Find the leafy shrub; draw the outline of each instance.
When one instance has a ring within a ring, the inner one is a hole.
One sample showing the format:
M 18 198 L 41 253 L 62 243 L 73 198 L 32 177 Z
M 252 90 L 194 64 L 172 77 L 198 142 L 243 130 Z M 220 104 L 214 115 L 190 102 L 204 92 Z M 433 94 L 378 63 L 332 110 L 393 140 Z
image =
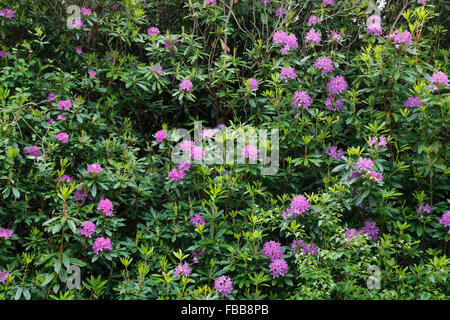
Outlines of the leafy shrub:
M 450 4 L 440 1 L 379 1 L 380 13 L 374 8 L 375 1 L 336 0 L 296 1 L 291 0 L 253 1 L 248 0 L 92 1 L 55 2 L 30 0 L 22 1 L 0 1 L 0 103 L 1 109 L 0 166 L 0 298 L 8 299 L 448 299 L 449 258 L 447 242 L 450 238 L 448 155 L 449 96 L 447 31 L 443 25 Z M 197 160 L 211 158 L 212 140 L 224 145 L 237 133 L 248 134 L 255 130 L 278 130 L 279 146 L 274 145 L 275 137 L 249 145 L 236 153 L 250 159 L 243 163 L 173 163 L 172 156 L 181 145 Z M 191 131 L 199 120 L 206 129 L 202 146 L 184 141 L 179 127 Z M 261 158 L 264 150 L 279 153 L 279 167 L 274 174 L 264 174 Z M 81 286 L 73 288 L 73 266 L 81 271 Z

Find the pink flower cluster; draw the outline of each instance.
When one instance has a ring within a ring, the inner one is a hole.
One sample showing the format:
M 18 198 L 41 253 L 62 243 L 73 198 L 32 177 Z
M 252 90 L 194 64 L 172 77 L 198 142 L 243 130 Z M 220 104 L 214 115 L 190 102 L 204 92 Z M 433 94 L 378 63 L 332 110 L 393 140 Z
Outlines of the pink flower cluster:
M 183 140 L 180 144 L 180 149 L 185 152 L 195 160 L 200 160 L 204 157 L 205 153 L 205 151 L 202 147 L 198 146 L 195 146 L 194 141 L 190 140 Z
M 449 80 L 447 75 L 441 71 L 434 73 L 433 74 L 430 78 L 430 83 L 433 84 L 433 90 L 436 91 L 437 91 L 444 87 L 449 87 Z
M 283 276 L 288 272 L 289 268 L 287 262 L 283 259 L 274 259 L 269 266 L 269 268 L 273 277 L 273 278 L 277 278 L 279 276 Z
M 248 85 L 251 90 L 257 90 L 259 86 L 259 85 L 258 81 L 254 78 L 249 78 L 248 81 Z
M 450 210 L 447 210 L 442 216 L 439 221 L 440 224 L 444 225 L 444 227 L 450 227 Z M 449 228 L 448 234 L 450 234 L 450 230 Z
M 361 234 L 355 229 L 348 229 L 344 234 L 345 245 L 346 245 L 357 242 L 360 238 L 361 240 Z
M 356 165 L 356 170 L 361 171 L 371 171 L 374 165 L 373 161 L 370 159 L 360 157 L 357 162 Z
M 327 88 L 329 95 L 334 96 L 344 93 L 348 90 L 348 86 L 343 76 L 335 76 L 328 82 L 327 87 Z
M 97 73 L 96 71 L 88 71 L 88 73 L 91 79 L 94 79 L 96 77 Z
M 187 78 L 185 79 L 179 83 L 179 90 L 183 90 L 187 92 L 191 92 L 193 88 L 193 85 L 190 79 Z
M 282 212 L 283 219 L 285 220 L 288 218 L 287 214 L 291 214 L 290 218 L 294 219 L 295 218 L 302 215 L 308 211 L 310 207 L 310 204 L 306 197 L 302 195 L 297 195 L 299 196 L 296 196 L 291 200 L 290 207 L 286 209 L 286 210 Z
M 58 103 L 58 108 L 59 110 L 63 110 L 64 109 L 66 111 L 70 110 L 72 106 L 72 103 L 70 99 L 66 100 L 60 100 Z
M 12 19 L 14 16 L 14 11 L 11 9 L 5 8 L 7 9 L 1 9 L 0 12 L 0 16 L 2 16 L 8 19 Z
M 113 249 L 111 241 L 109 238 L 100 237 L 96 239 L 92 245 L 94 253 L 97 254 L 102 251 L 106 251 L 107 250 L 111 251 Z
M 10 229 L 0 229 L 0 238 L 5 238 L 3 239 L 7 240 L 15 233 Z
M 306 255 L 308 254 L 317 256 L 319 254 L 319 250 L 318 248 L 315 244 L 311 243 L 309 244 L 305 242 L 301 239 L 297 240 L 294 239 L 291 245 L 291 252 L 293 253 Z
M 341 33 L 334 30 L 332 30 L 331 33 L 330 37 L 330 41 L 338 41 L 342 39 L 342 37 Z
M 320 44 L 321 40 L 321 36 L 320 33 L 313 28 L 311 28 L 309 32 L 307 34 L 305 38 L 305 41 L 306 43 L 311 45 L 316 44 Z
M 159 77 L 163 76 L 163 72 L 165 71 L 163 69 L 159 64 L 155 69 L 155 65 L 152 65 L 150 68 L 150 72 L 154 74 L 158 77 Z
M 63 175 L 60 177 L 61 181 L 62 181 L 66 183 L 72 182 L 73 180 L 70 176 L 66 175 Z
M 416 211 L 417 214 L 423 215 L 423 213 L 427 213 L 430 214 L 432 210 L 432 208 L 430 204 L 428 203 L 424 204 L 422 201 L 419 205 L 418 209 Z
M 324 8 L 328 6 L 334 6 L 335 4 L 335 0 L 324 0 L 322 1 L 323 5 Z
M 282 258 L 283 256 L 282 248 L 280 243 L 276 241 L 271 240 L 267 242 L 266 241 L 261 251 L 263 255 L 267 257 L 272 260 Z
M 83 15 L 86 16 L 90 16 L 92 13 L 91 9 L 84 7 L 83 6 L 80 10 Z
M 156 132 L 155 137 L 156 141 L 160 143 L 167 137 L 167 134 L 166 130 L 158 130 L 160 131 Z
M 183 263 L 185 264 L 181 264 L 176 267 L 174 272 L 175 276 L 179 277 L 180 276 L 189 277 L 192 271 L 192 270 L 189 266 L 187 262 Z
M 378 183 L 381 183 L 382 179 L 383 181 L 383 176 L 381 172 L 373 171 L 369 171 L 367 174 L 367 178 L 372 181 L 374 181 Z
M 403 106 L 405 108 L 418 107 L 422 106 L 422 104 L 420 100 L 417 96 L 413 97 L 408 97 L 406 101 Z
M 101 211 L 102 212 L 107 216 L 111 216 L 112 214 L 113 209 L 113 205 L 111 201 L 108 199 L 103 199 L 98 203 L 97 210 Z
M 84 221 L 79 229 L 81 234 L 86 237 L 89 238 L 95 233 L 96 229 L 96 228 L 95 224 L 91 221 Z
M 73 27 L 73 28 L 78 29 L 82 27 L 83 23 L 81 19 L 73 19 L 72 21 L 71 19 L 71 23 Z
M 246 158 L 251 159 L 257 159 L 259 155 L 259 154 L 258 150 L 256 146 L 252 144 L 247 144 L 243 149 L 242 155 Z
M 335 159 L 342 160 L 342 155 L 343 157 L 344 152 L 342 149 L 338 149 L 337 146 L 331 146 L 325 150 L 325 153 L 330 156 L 330 157 Z
M 203 129 L 201 135 L 202 138 L 208 140 L 206 139 L 210 139 L 216 134 L 218 129 Z
M 345 93 L 348 89 L 348 85 L 343 76 L 336 76 L 331 79 L 330 80 L 327 85 L 328 97 L 325 101 L 325 104 L 327 108 L 331 110 L 338 111 L 342 108 L 343 104 L 343 100 L 337 99 L 337 95 Z
M 374 221 L 365 220 L 364 222 L 364 226 L 359 230 L 363 233 L 366 233 L 371 239 L 372 240 L 376 240 L 378 237 L 379 229 Z
M 69 137 L 67 133 L 63 132 L 56 134 L 54 138 L 59 141 L 63 142 L 64 143 L 68 143 L 69 141 Z
M 98 173 L 102 172 L 103 169 L 102 168 L 99 164 L 95 163 L 94 164 L 90 164 L 88 167 L 88 172 L 93 174 L 94 173 Z
M 205 225 L 205 220 L 200 214 L 196 213 L 194 213 L 191 217 L 190 219 L 191 223 L 198 227 L 201 225 Z
M 1 50 L 0 50 L 0 57 L 4 59 L 5 59 L 12 54 L 10 53 L 12 52 Z
M 374 136 L 368 140 L 369 147 L 370 146 L 376 145 L 378 149 L 379 148 L 388 146 L 387 145 L 387 142 L 385 137 L 382 134 L 378 139 L 377 136 Z
M 151 36 L 157 35 L 161 33 L 160 32 L 159 28 L 155 27 L 152 27 L 147 29 L 147 34 Z
M 317 24 L 321 24 L 322 22 L 320 18 L 321 17 L 318 17 L 313 15 L 309 17 L 308 22 L 307 21 L 308 26 L 312 26 Z
M 33 155 L 31 156 L 37 157 L 41 155 L 41 150 L 35 145 L 31 145 L 23 149 L 24 153 L 24 154 Z
M 296 91 L 292 99 L 292 107 L 295 109 L 300 108 L 307 109 L 311 106 L 312 102 L 312 98 L 304 91 Z
M 174 181 L 178 181 L 182 180 L 185 176 L 186 175 L 184 170 L 180 170 L 176 168 L 173 168 L 169 173 L 168 175 L 170 179 Z
M 10 273 L 9 272 L 4 270 L 0 270 L 0 283 L 5 283 L 6 280 L 10 277 Z
M 322 57 L 320 57 L 315 61 L 314 66 L 317 70 L 321 70 L 322 71 L 322 75 L 325 75 L 335 70 L 331 59 L 325 56 Z
M 396 28 L 395 32 L 387 36 L 387 38 L 392 40 L 395 45 L 396 48 L 405 48 L 409 47 L 412 43 L 412 37 L 410 32 L 405 30 L 403 32 L 397 29 Z
M 190 169 L 191 165 L 189 162 L 181 161 L 178 165 L 178 169 L 181 170 L 188 171 Z
M 381 21 L 381 19 L 379 15 L 374 15 L 368 18 L 368 24 L 367 31 L 366 29 L 367 34 L 371 34 L 379 36 L 382 35 L 382 28 L 380 23 Z
M 283 67 L 280 74 L 280 78 L 285 80 L 286 84 L 288 81 L 288 79 L 296 79 L 297 77 L 297 75 L 293 67 Z
M 224 297 L 228 297 L 228 296 L 233 288 L 233 283 L 230 277 L 223 275 L 216 280 L 215 279 L 214 289 Z
M 295 34 L 288 34 L 283 31 L 276 31 L 273 37 L 273 43 L 275 44 L 279 44 L 283 45 L 283 47 L 280 52 L 284 55 L 288 53 L 288 52 L 297 48 L 298 46 L 297 38 L 296 38 Z

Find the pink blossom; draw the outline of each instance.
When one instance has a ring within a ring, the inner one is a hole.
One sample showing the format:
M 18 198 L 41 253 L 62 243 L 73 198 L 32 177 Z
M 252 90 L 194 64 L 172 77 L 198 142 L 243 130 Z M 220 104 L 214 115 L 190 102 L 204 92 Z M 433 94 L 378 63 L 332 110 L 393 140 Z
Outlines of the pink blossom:
M 185 264 L 181 264 L 175 268 L 174 274 L 179 277 L 180 276 L 189 277 L 189 276 L 191 272 L 192 271 L 187 262 L 183 263 Z
M 323 0 L 323 6 L 324 8 L 328 6 L 334 6 L 335 4 L 335 0 Z
M 331 59 L 325 56 L 317 58 L 317 59 L 314 64 L 314 66 L 317 70 L 321 70 L 322 71 L 322 75 L 326 75 L 328 73 L 332 72 L 334 69 L 334 67 Z
M 59 141 L 63 142 L 64 143 L 68 143 L 69 141 L 69 137 L 67 133 L 63 132 L 56 134 L 54 138 Z
M 300 108 L 307 109 L 311 106 L 312 102 L 312 98 L 304 91 L 296 91 L 292 99 L 292 107 L 295 109 Z
M 374 165 L 373 161 L 370 159 L 360 157 L 357 162 L 356 165 L 356 170 L 361 171 L 371 171 Z
M 295 68 L 290 67 L 286 67 L 286 68 L 283 67 L 280 74 L 280 78 L 283 79 L 285 79 L 287 83 L 288 81 L 288 79 L 296 79 L 297 77 L 297 75 L 294 69 Z
M 72 26 L 76 29 L 78 29 L 82 27 L 83 23 L 81 19 L 75 19 L 71 21 Z
M 422 106 L 422 104 L 420 100 L 417 96 L 413 97 L 408 97 L 406 101 L 403 106 L 405 108 L 418 107 Z
M 276 44 L 280 44 L 284 46 L 281 50 L 281 52 L 284 56 L 289 51 L 298 48 L 298 44 L 296 36 L 293 34 L 288 34 L 283 31 L 276 31 L 274 34 L 273 39 L 273 43 Z
M 230 278 L 224 275 L 223 275 L 216 280 L 215 279 L 214 289 L 225 297 L 228 297 L 232 289 L 233 282 L 232 281 Z
M 92 14 L 92 13 L 91 9 L 83 7 L 82 7 L 80 11 L 81 11 L 81 12 L 84 16 L 88 16 Z
M 245 158 L 253 159 L 257 159 L 259 155 L 259 153 L 256 146 L 252 144 L 249 144 L 244 147 L 242 154 Z
M 181 170 L 186 171 L 190 169 L 191 165 L 190 163 L 183 161 L 181 161 L 178 165 L 178 169 Z
M 167 134 L 166 130 L 158 130 L 160 131 L 156 132 L 155 137 L 156 141 L 160 143 L 167 137 Z
M 330 40 L 333 41 L 338 41 L 342 39 L 342 35 L 338 32 L 334 30 L 331 31 Z
M 88 167 L 88 172 L 91 173 L 99 173 L 103 170 L 101 166 L 99 164 L 95 163 L 94 164 L 90 164 Z
M 99 237 L 94 242 L 92 246 L 93 248 L 94 253 L 97 254 L 101 251 L 105 251 L 107 250 L 111 251 L 113 249 L 112 246 L 111 241 L 109 238 Z
M 321 36 L 313 27 L 307 34 L 305 38 L 305 41 L 309 44 L 320 44 L 321 40 Z
M 178 181 L 182 180 L 185 176 L 185 172 L 182 170 L 176 169 L 178 168 L 173 168 L 169 173 L 169 178 L 174 181 Z
M 309 17 L 308 22 L 307 21 L 308 26 L 312 26 L 318 24 L 320 25 L 322 23 L 320 17 L 318 17 L 313 15 Z
M 446 74 L 440 71 L 439 72 L 433 73 L 433 74 L 430 78 L 430 83 L 433 84 L 433 89 L 434 91 L 438 91 L 441 88 L 445 87 L 449 87 L 449 80 Z
M 15 233 L 10 229 L 0 229 L 0 238 L 5 238 L 3 239 L 7 240 Z
M 37 157 L 41 155 L 41 152 L 39 148 L 35 145 L 31 145 L 23 149 L 24 153 L 24 154 L 33 155 L 31 156 Z
M 156 27 L 150 27 L 152 28 L 148 28 L 147 31 L 148 35 L 152 36 L 160 34 L 160 30 Z
M 196 160 L 200 160 L 204 157 L 205 153 L 205 151 L 202 147 L 198 146 L 194 146 L 191 151 L 192 158 L 194 158 Z
M 257 90 L 259 86 L 259 84 L 257 80 L 253 78 L 249 78 L 251 79 L 248 79 L 249 86 L 251 90 Z
M 113 205 L 111 201 L 108 199 L 103 199 L 98 203 L 97 210 L 101 211 L 102 212 L 107 216 L 111 216 L 112 214 L 113 209 Z
M 193 85 L 190 79 L 185 79 L 179 83 L 179 89 L 187 92 L 191 92 L 193 88 Z
M 89 238 L 95 233 L 96 229 L 96 228 L 95 224 L 91 221 L 84 221 L 79 229 L 81 234 L 86 237 Z
M 287 274 L 289 268 L 285 260 L 280 258 L 281 259 L 274 259 L 269 266 L 269 268 L 273 277 L 273 278 L 277 278 L 279 276 L 283 276 L 286 274 Z

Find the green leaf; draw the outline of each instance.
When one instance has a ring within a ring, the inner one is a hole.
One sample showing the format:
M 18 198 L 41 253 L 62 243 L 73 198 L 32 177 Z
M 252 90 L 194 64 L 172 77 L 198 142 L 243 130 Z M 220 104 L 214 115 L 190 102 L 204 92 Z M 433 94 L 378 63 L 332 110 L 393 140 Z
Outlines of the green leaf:
M 23 294 L 26 300 L 30 300 L 31 299 L 31 295 L 29 289 L 25 289 L 23 292 Z
M 21 296 L 23 291 L 22 287 L 19 287 L 17 291 L 16 292 L 16 293 L 14 297 L 15 300 L 19 300 Z
M 77 230 L 75 224 L 72 220 L 68 220 L 68 224 L 73 233 L 76 234 L 77 232 Z
M 44 281 L 41 285 L 41 286 L 45 286 L 49 283 L 54 279 L 55 275 L 54 273 L 50 274 L 47 274 L 47 275 Z
M 70 265 L 70 259 L 64 252 L 62 256 L 62 261 L 65 267 L 68 268 Z
M 18 189 L 14 188 L 12 188 L 12 191 L 15 197 L 18 198 L 20 197 L 20 193 Z

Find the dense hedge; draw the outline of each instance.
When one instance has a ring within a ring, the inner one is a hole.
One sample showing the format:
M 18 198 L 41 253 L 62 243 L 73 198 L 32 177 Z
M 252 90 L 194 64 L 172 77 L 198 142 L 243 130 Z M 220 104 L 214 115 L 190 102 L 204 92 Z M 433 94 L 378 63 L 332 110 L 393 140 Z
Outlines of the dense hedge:
M 0 0 L 0 299 L 448 299 L 450 219 L 448 192 L 449 91 L 448 72 L 448 1 L 412 0 L 362 1 L 352 0 L 166 0 L 88 1 Z M 244 163 L 211 163 L 213 142 L 226 144 L 236 132 L 247 133 L 268 131 L 268 141 L 251 141 L 237 149 L 237 158 L 250 158 Z M 181 147 L 197 161 L 174 164 L 171 154 L 180 147 L 182 128 L 192 132 L 201 120 L 203 143 L 182 142 Z M 267 148 L 269 154 L 279 152 L 279 169 L 264 175 L 261 159 Z M 81 287 L 71 285 L 77 283 L 73 266 L 79 266 Z

